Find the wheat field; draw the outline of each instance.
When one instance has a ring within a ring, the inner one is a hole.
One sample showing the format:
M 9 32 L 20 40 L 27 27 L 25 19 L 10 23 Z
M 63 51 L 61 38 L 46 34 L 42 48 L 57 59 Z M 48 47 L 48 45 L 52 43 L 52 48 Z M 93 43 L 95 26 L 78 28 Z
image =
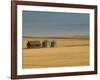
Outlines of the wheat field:
M 89 39 L 78 38 L 76 39 L 77 38 L 66 39 L 68 38 L 64 39 L 53 39 L 55 38 L 51 39 L 45 38 L 46 39 L 42 38 L 44 39 L 40 38 L 41 39 L 37 38 L 39 39 L 35 38 L 25 38 L 27 37 L 23 38 L 23 46 L 22 61 L 22 67 L 25 68 L 38 68 L 51 67 L 55 67 L 70 66 L 84 66 L 89 65 Z M 27 49 L 26 46 L 27 42 L 31 40 L 37 40 L 41 41 L 46 40 L 50 40 L 48 41 L 55 40 L 57 43 L 57 47 L 53 48 L 43 48 L 31 49 Z

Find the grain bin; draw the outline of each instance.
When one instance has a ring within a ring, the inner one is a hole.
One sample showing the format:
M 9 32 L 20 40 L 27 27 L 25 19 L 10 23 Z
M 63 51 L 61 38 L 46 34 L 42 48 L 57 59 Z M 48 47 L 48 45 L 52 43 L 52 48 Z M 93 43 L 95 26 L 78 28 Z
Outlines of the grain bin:
M 52 40 L 51 43 L 51 47 L 56 47 L 56 41 Z
M 48 48 L 51 47 L 50 41 L 46 40 L 45 39 L 42 43 L 42 47 L 44 48 Z

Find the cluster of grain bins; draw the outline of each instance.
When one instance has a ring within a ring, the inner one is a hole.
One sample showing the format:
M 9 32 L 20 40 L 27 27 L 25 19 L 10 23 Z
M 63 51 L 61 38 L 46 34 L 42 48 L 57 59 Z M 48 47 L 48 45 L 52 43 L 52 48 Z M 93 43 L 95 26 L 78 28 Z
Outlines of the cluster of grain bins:
M 45 48 L 56 47 L 56 41 L 52 40 L 53 41 L 45 40 L 41 42 L 39 41 L 28 41 L 27 44 L 27 48 Z

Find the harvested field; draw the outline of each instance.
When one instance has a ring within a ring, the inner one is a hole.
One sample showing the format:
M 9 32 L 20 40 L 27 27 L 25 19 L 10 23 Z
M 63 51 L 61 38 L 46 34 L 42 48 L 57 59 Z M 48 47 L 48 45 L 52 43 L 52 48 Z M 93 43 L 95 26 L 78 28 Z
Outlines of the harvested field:
M 26 46 L 27 41 L 32 40 L 37 40 L 41 41 L 46 40 L 52 40 L 52 39 L 44 38 L 46 39 L 41 39 L 27 38 L 23 38 L 23 48 L 22 63 L 23 63 L 22 66 L 24 68 L 34 68 L 49 67 L 55 67 L 70 66 L 84 66 L 89 65 L 89 39 L 53 39 L 54 40 L 57 42 L 57 47 L 53 48 L 43 48 L 33 49 L 35 48 L 31 49 L 27 49 Z

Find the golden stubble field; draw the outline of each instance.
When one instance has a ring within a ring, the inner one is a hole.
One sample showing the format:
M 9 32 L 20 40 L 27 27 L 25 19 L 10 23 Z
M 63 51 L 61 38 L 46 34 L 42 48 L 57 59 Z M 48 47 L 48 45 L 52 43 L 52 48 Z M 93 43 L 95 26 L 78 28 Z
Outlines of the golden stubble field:
M 84 66 L 89 65 L 89 39 L 82 39 L 84 38 L 80 39 L 82 38 L 77 39 L 79 38 L 75 39 L 77 38 L 69 39 L 52 39 L 44 38 L 46 39 L 42 38 L 44 39 L 40 38 L 42 39 L 37 38 L 39 39 L 35 38 L 25 38 L 27 37 L 23 38 L 23 46 L 22 61 L 22 67 L 25 68 L 36 68 L 51 67 L 61 67 L 65 66 L 63 67 L 68 66 Z M 50 40 L 48 41 L 55 40 L 57 43 L 57 47 L 53 48 L 47 48 L 31 49 L 27 49 L 26 46 L 27 42 L 32 40 L 37 40 L 41 41 L 46 40 Z

